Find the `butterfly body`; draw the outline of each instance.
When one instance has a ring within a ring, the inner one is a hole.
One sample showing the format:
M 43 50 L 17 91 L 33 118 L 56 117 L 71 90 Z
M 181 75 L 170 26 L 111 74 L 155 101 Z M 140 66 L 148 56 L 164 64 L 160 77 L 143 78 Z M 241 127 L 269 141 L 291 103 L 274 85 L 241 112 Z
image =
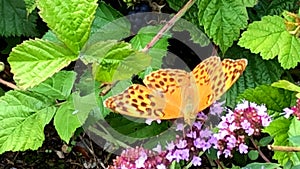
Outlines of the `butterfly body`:
M 153 72 L 146 76 L 143 81 L 145 85 L 134 84 L 129 87 L 123 92 L 115 96 L 110 97 L 104 101 L 104 105 L 115 112 L 135 117 L 154 119 L 173 119 L 183 117 L 189 125 L 196 117 L 197 113 L 205 109 L 218 99 L 227 91 L 243 72 L 247 64 L 247 59 L 232 60 L 230 59 L 225 59 L 221 62 L 219 57 L 214 56 L 206 59 L 194 68 L 192 72 L 187 72 L 183 70 L 173 69 L 161 69 Z

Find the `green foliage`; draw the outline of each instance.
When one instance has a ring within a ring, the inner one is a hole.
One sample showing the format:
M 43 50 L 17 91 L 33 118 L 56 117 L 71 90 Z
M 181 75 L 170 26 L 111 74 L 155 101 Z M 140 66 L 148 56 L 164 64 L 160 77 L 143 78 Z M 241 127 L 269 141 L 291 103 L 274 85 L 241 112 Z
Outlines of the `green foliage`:
M 280 66 L 280 64 L 274 60 L 267 61 L 258 56 L 251 53 L 247 50 L 245 50 L 235 45 L 235 46 L 231 47 L 225 54 L 225 57 L 235 59 L 245 58 L 248 60 L 248 64 L 246 69 L 243 74 L 238 80 L 230 89 L 226 94 L 226 105 L 231 107 L 233 109 L 236 104 L 236 98 L 239 94 L 243 93 L 246 89 L 250 88 L 254 88 L 260 85 L 267 84 L 271 84 L 276 81 L 279 80 L 284 71 L 283 70 Z
M 1 7 L 0 14 L 1 19 L 0 22 L 0 35 L 5 37 L 12 36 L 37 36 L 36 24 L 37 14 L 34 12 L 29 15 L 27 15 L 25 4 L 23 0 L 4 0 L 0 1 L 0 9 Z
M 242 35 L 238 43 L 241 46 L 251 50 L 251 52 L 256 53 L 260 53 L 263 59 L 267 59 L 266 60 L 275 58 L 278 54 L 278 59 L 282 67 L 286 69 L 293 68 L 300 62 L 300 54 L 299 56 L 300 51 L 298 47 L 300 44 L 300 39 L 292 35 L 287 31 L 284 23 L 284 19 L 278 16 L 264 16 L 261 21 L 256 21 L 250 24 L 247 30 Z
M 87 40 L 89 36 L 90 28 L 94 19 L 95 11 L 97 7 L 96 0 L 85 0 L 77 1 L 75 4 L 70 1 L 63 1 L 55 0 L 51 1 L 43 0 L 38 0 L 38 7 L 40 10 L 40 15 L 47 24 L 48 26 L 65 45 L 74 53 L 78 53 Z
M 250 17 L 253 20 L 260 20 L 261 18 L 262 17 L 268 15 L 279 15 L 285 10 L 293 11 L 297 11 L 299 9 L 300 5 L 298 2 L 298 0 L 275 0 L 271 1 L 267 0 L 259 0 L 257 4 L 251 9 L 248 10 Z
M 25 41 L 21 44 L 14 48 L 14 49 L 10 54 L 8 60 L 11 66 L 11 70 L 14 74 L 14 79 L 20 88 L 25 89 L 35 86 L 50 77 L 61 69 L 68 65 L 72 61 L 76 60 L 77 56 L 74 54 L 63 45 L 43 40 L 38 39 L 32 40 Z
M 300 125 L 300 121 L 298 120 L 294 117 L 292 120 L 286 119 L 282 117 L 271 122 L 271 123 L 264 131 L 274 137 L 274 141 L 273 145 L 286 146 L 295 146 L 289 140 L 289 138 L 292 138 L 300 135 L 299 129 Z M 289 161 L 289 160 L 292 161 L 293 165 L 299 165 L 300 161 L 299 162 L 300 153 L 298 152 L 289 152 L 275 151 L 273 158 L 277 160 L 282 165 L 283 165 Z
M 214 43 L 219 46 L 222 52 L 225 53 L 230 46 L 232 46 L 233 42 L 239 38 L 240 34 L 240 30 L 246 28 L 247 26 L 248 15 L 247 14 L 246 7 L 250 7 L 256 4 L 256 0 L 247 1 L 243 2 L 243 1 L 228 0 L 230 1 L 216 0 L 202 0 L 204 1 L 198 1 L 199 14 L 198 12 L 199 23 L 204 26 L 205 33 L 211 38 L 212 38 Z
M 36 8 L 37 4 L 36 5 L 36 0 L 24 0 L 27 12 L 27 14 L 29 14 Z
M 44 134 L 43 130 L 46 124 L 48 124 L 52 118 L 56 110 L 55 104 L 54 100 L 50 99 L 43 95 L 36 93 L 32 92 L 16 91 L 10 91 L 0 98 L 0 122 L 1 126 L 0 135 L 0 152 L 1 154 L 6 151 L 23 151 L 29 149 L 35 150 L 41 146 L 44 140 Z
M 95 99 L 94 101 L 95 96 L 94 93 L 83 97 L 79 97 L 78 93 L 73 93 L 65 102 L 61 104 L 56 113 L 54 119 L 54 124 L 57 131 L 61 139 L 68 143 L 77 128 L 82 126 L 87 118 L 89 114 L 97 105 Z
M 60 72 L 49 78 L 35 87 L 29 90 L 35 92 L 42 94 L 47 94 L 47 97 L 54 99 L 62 100 L 66 100 L 69 96 L 71 92 L 73 85 L 74 82 L 76 77 L 76 73 L 71 71 L 60 71 Z

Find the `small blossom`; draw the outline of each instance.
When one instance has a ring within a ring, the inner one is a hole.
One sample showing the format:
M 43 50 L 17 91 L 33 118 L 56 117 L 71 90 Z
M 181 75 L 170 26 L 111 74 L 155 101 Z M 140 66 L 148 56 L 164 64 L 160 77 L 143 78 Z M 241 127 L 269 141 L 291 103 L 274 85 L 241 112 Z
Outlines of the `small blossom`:
M 183 131 L 184 127 L 184 124 L 182 123 L 178 123 L 176 129 L 176 131 Z
M 160 144 L 158 144 L 157 147 L 153 148 L 152 150 L 157 152 L 160 153 L 162 152 L 162 148 Z
M 203 138 L 210 138 L 212 135 L 212 131 L 206 128 L 207 129 L 205 129 L 201 131 L 200 132 L 200 137 Z
M 197 121 L 193 123 L 193 127 L 194 126 L 199 130 L 201 130 L 202 126 L 202 123 L 198 121 Z
M 193 156 L 193 158 L 191 162 L 192 162 L 193 166 L 201 166 L 201 158 L 197 156 Z
M 187 141 L 185 140 L 179 140 L 178 144 L 176 144 L 177 148 L 185 148 L 187 145 Z
M 295 111 L 289 108 L 285 108 L 283 109 L 284 111 L 285 116 L 284 114 L 285 119 L 286 118 L 289 118 L 294 112 Z
M 223 153 L 225 156 L 225 158 L 231 157 L 232 155 L 230 150 L 226 149 L 225 149 Z
M 197 134 L 196 136 L 197 133 L 195 131 L 191 131 L 185 135 L 190 138 L 196 138 Z
M 245 130 L 249 129 L 251 125 L 248 121 L 248 120 L 245 119 L 241 124 L 242 128 Z
M 242 143 L 242 144 L 239 145 L 239 151 L 240 153 L 244 153 L 244 154 L 248 153 L 248 146 L 247 145 Z
M 166 149 L 170 151 L 174 149 L 175 147 L 175 145 L 173 141 L 169 142 L 171 143 L 167 143 Z
M 214 102 L 210 108 L 210 114 L 217 116 L 221 116 L 219 115 L 224 111 L 224 107 L 223 106 L 225 102 L 225 101 L 221 102 Z
M 196 138 L 194 141 L 194 145 L 196 148 L 200 148 L 204 146 L 205 140 L 199 139 L 201 138 Z
M 182 159 L 186 160 L 186 162 L 189 158 L 189 149 L 183 149 L 181 152 Z
M 249 135 L 247 136 L 250 136 L 254 134 L 254 129 L 253 128 L 249 128 L 244 131 Z
M 167 156 L 166 154 L 166 160 L 167 158 L 170 162 L 173 161 L 174 157 L 173 153 L 172 152 L 168 152 Z
M 136 167 L 139 168 L 145 167 L 144 162 L 145 164 L 146 159 L 148 158 L 146 153 L 145 152 L 141 152 L 140 155 L 140 156 L 135 162 Z

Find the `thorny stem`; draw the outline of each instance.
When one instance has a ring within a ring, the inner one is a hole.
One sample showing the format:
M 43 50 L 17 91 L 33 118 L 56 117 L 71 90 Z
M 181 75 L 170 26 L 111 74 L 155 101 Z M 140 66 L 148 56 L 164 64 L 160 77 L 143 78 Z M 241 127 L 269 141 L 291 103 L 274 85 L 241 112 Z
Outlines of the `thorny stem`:
M 255 148 L 256 149 L 257 149 L 260 155 L 266 162 L 270 163 L 270 161 L 263 153 L 260 149 L 260 147 L 256 145 L 256 144 L 253 138 L 251 136 L 250 139 Z
M 152 48 L 163 35 L 165 33 L 169 30 L 170 30 L 173 25 L 182 17 L 185 13 L 196 1 L 197 0 L 189 0 L 181 10 L 177 12 L 177 14 L 172 17 L 164 26 L 156 35 L 141 51 L 146 53 L 148 52 L 150 48 Z
M 19 89 L 15 84 L 8 82 L 0 78 L 0 83 L 5 85 L 11 88 L 17 90 L 15 89 Z

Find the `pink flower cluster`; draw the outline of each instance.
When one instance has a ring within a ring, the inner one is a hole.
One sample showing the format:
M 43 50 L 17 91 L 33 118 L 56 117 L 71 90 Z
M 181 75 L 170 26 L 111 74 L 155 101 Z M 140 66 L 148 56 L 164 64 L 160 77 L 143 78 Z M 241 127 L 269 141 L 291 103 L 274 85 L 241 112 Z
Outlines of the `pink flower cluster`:
M 135 148 L 131 148 L 124 150 L 121 154 L 121 155 L 116 157 L 113 162 L 113 166 L 109 166 L 109 169 L 166 169 L 169 164 L 170 164 L 168 160 L 165 159 L 166 153 L 165 151 L 159 153 L 149 150 L 145 149 L 141 147 L 137 147 Z
M 218 126 L 219 132 L 214 136 L 217 138 L 218 142 L 216 146 L 218 150 L 218 157 L 223 154 L 226 158 L 232 156 L 232 151 L 237 150 L 241 153 L 248 154 L 248 147 L 245 142 L 246 138 L 253 135 L 259 135 L 262 127 L 266 127 L 270 124 L 271 120 L 270 116 L 267 113 L 267 108 L 263 105 L 258 105 L 254 103 L 251 103 L 247 101 L 243 101 L 243 103 L 237 105 L 236 109 L 232 113 L 231 109 L 225 116 L 223 116 L 221 121 Z
M 223 154 L 226 158 L 232 156 L 232 151 L 237 150 L 241 153 L 248 153 L 248 147 L 245 142 L 247 137 L 252 136 L 259 135 L 262 127 L 268 126 L 271 121 L 270 117 L 267 113 L 267 108 L 263 105 L 259 105 L 245 101 L 242 103 L 237 105 L 235 110 L 231 111 L 221 118 L 221 121 L 217 127 L 219 129 L 218 133 L 213 133 L 208 127 L 203 124 L 203 122 L 209 122 L 210 119 L 203 113 L 199 113 L 197 117 L 198 121 L 195 121 L 191 127 L 185 128 L 183 123 L 178 123 L 176 130 L 182 133 L 186 133 L 182 136 L 177 136 L 176 140 L 167 143 L 166 150 L 162 151 L 160 143 L 153 151 L 147 150 L 141 147 L 132 148 L 124 150 L 121 155 L 114 160 L 114 165 L 108 169 L 166 169 L 173 161 L 180 162 L 184 161 L 189 162 L 194 166 L 199 166 L 202 164 L 202 160 L 199 155 L 213 147 L 218 150 L 218 157 Z M 216 103 L 210 108 L 210 113 L 218 117 L 223 111 L 222 103 Z

